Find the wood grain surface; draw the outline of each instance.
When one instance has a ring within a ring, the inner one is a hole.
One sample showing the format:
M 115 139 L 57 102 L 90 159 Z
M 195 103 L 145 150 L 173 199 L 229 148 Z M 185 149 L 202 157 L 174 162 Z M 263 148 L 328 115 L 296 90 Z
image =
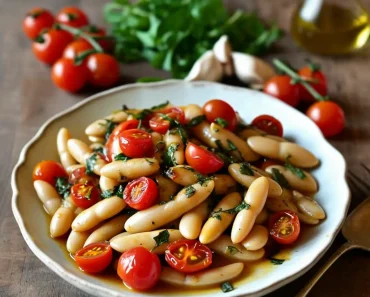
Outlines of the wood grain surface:
M 21 21 L 26 11 L 34 6 L 44 7 L 56 12 L 62 7 L 68 5 L 76 5 L 82 7 L 96 24 L 103 24 L 101 10 L 105 1 L 97 0 L 83 0 L 79 1 L 69 0 L 0 0 L 0 138 L 0 186 L 2 191 L 0 199 L 0 296 L 52 297 L 57 296 L 89 296 L 61 279 L 32 254 L 21 235 L 11 210 L 11 198 L 10 175 L 22 147 L 36 132 L 43 122 L 56 113 L 79 102 L 97 90 L 88 90 L 76 95 L 68 94 L 54 87 L 50 79 L 50 69 L 35 60 L 28 41 L 21 30 Z M 268 58 L 277 57 L 287 60 L 294 65 L 302 65 L 305 59 L 310 57 L 321 64 L 328 78 L 330 95 L 342 105 L 346 113 L 347 124 L 344 132 L 330 141 L 345 157 L 351 170 L 360 174 L 361 170 L 360 161 L 370 165 L 370 59 L 369 51 L 349 57 L 335 58 L 313 56 L 295 46 L 289 34 L 286 34 Z M 363 297 L 370 295 L 370 254 L 359 251 L 352 251 L 339 260 L 325 275 L 309 295 L 319 297 L 329 296 L 344 297 L 352 296 Z M 256 12 L 266 20 L 273 20 L 288 33 L 290 18 L 297 1 L 293 0 L 231 0 L 225 2 L 230 9 L 241 8 Z M 287 297 L 294 296 L 326 258 L 344 241 L 340 235 L 326 256 L 309 272 L 297 280 L 270 295 Z M 139 76 L 167 76 L 163 72 L 153 69 L 144 63 L 122 66 L 122 83 L 132 82 Z M 364 198 L 354 194 L 352 207 Z M 365 5 L 370 8 L 370 0 L 365 0 Z M 336 197 L 330 197 L 334 204 Z M 370 181 L 370 175 L 365 177 Z

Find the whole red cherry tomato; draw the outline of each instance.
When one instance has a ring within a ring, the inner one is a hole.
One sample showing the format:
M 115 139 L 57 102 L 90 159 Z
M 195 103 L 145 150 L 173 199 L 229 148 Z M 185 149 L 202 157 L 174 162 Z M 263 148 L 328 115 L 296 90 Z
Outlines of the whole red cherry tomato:
M 100 242 L 94 243 L 88 245 L 77 251 L 73 257 L 79 266 L 82 271 L 93 274 L 101 272 L 105 270 L 109 265 L 112 261 L 113 255 L 112 249 L 109 243 Z
M 73 60 L 82 53 L 88 50 L 92 50 L 93 48 L 91 44 L 85 40 L 77 40 L 72 42 L 65 48 L 65 49 L 63 53 L 63 57 L 69 59 Z M 84 62 L 86 63 L 86 58 Z
M 265 93 L 277 98 L 286 103 L 294 107 L 298 105 L 300 98 L 300 88 L 298 84 L 292 84 L 292 78 L 287 75 L 278 75 L 273 77 L 265 83 L 264 90 Z
M 33 40 L 45 29 L 51 28 L 53 26 L 54 22 L 54 18 L 52 14 L 48 10 L 41 8 L 32 8 L 26 15 L 26 16 L 23 21 L 23 29 L 25 34 L 32 40 Z
M 88 82 L 92 85 L 96 87 L 100 87 L 104 88 L 113 86 L 118 82 L 120 75 L 120 70 L 118 61 L 112 56 L 104 53 L 97 53 L 95 54 L 91 54 L 87 59 L 86 64 L 88 71 Z
M 61 58 L 53 65 L 52 70 L 52 79 L 55 84 L 60 88 L 67 91 L 71 92 L 75 92 L 79 90 L 86 84 L 87 78 L 87 70 L 84 65 L 75 65 L 73 60 L 68 59 L 64 58 Z
M 229 104 L 222 100 L 217 99 L 213 99 L 205 103 L 203 107 L 203 111 L 209 123 L 215 122 L 219 124 L 225 128 L 229 130 L 234 131 L 238 123 L 236 112 L 234 110 Z
M 87 15 L 80 9 L 76 7 L 65 7 L 57 14 L 56 18 L 57 22 L 74 27 L 79 28 L 85 26 L 89 24 L 89 21 Z
M 46 182 L 47 182 L 53 186 L 55 186 L 56 180 L 59 177 L 67 178 L 68 176 L 65 170 L 61 164 L 57 162 L 49 160 L 45 160 L 47 161 L 42 161 L 37 164 L 34 168 L 33 173 L 33 180 L 42 180 Z

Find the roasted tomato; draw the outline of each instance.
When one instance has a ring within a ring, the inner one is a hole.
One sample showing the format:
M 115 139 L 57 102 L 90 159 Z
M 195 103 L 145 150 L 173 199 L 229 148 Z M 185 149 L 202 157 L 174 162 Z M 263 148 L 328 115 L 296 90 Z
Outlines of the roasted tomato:
M 206 117 L 209 122 L 215 122 L 229 130 L 234 131 L 238 123 L 236 112 L 234 110 L 229 104 L 222 100 L 215 99 L 207 102 L 203 107 L 203 111 Z
M 151 135 L 149 133 L 139 129 L 132 129 L 128 130 L 125 130 L 118 135 L 121 150 L 122 150 L 123 154 L 129 157 L 134 158 L 149 157 L 153 156 L 154 150 L 155 150 Z
M 47 161 L 42 161 L 37 164 L 34 168 L 33 173 L 33 180 L 42 180 L 46 182 L 47 182 L 53 186 L 55 186 L 56 179 L 59 177 L 67 178 L 68 176 L 65 170 L 61 164 L 57 162 L 49 160 L 45 160 Z
M 75 205 L 81 208 L 87 209 L 88 208 L 100 201 L 100 193 L 98 189 L 93 185 L 89 184 L 76 184 L 72 186 L 71 191 L 71 196 L 73 201 Z
M 157 200 L 158 196 L 158 189 L 156 183 L 151 179 L 146 177 L 142 177 L 132 181 L 128 183 L 124 190 L 123 197 L 126 203 L 131 207 L 138 210 L 142 210 L 148 208 L 153 205 L 154 205 Z
M 74 258 L 81 270 L 85 272 L 95 274 L 93 273 L 98 273 L 104 271 L 108 267 L 112 260 L 113 254 L 112 249 L 109 243 L 97 242 L 99 243 L 93 243 L 86 246 L 81 249 L 75 253 Z
M 293 211 L 287 210 L 285 211 L 281 211 L 276 213 L 271 216 L 269 223 L 269 228 L 270 234 L 275 241 L 281 244 L 291 244 L 296 241 L 300 233 L 300 223 L 299 219 Z
M 280 121 L 277 119 L 269 115 L 261 115 L 257 117 L 252 121 L 252 125 L 268 134 L 277 136 L 282 137 L 283 135 L 283 127 Z

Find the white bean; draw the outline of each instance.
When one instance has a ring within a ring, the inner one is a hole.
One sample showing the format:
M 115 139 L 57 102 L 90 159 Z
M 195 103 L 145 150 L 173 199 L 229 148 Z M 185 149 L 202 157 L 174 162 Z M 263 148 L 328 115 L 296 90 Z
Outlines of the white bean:
M 178 184 L 177 184 L 170 179 L 160 174 L 156 174 L 155 179 L 156 180 L 159 193 L 159 201 L 164 202 L 170 201 L 178 191 Z
M 204 201 L 199 205 L 183 215 L 180 221 L 179 228 L 180 231 L 183 236 L 188 239 L 197 239 L 201 231 L 203 222 L 205 221 L 209 213 L 209 209 L 207 201 Z
M 238 136 L 242 138 L 243 140 L 247 140 L 249 137 L 256 136 L 261 136 L 275 140 L 281 142 L 287 142 L 287 140 L 281 137 L 273 135 L 267 134 L 263 131 L 257 128 L 253 127 L 249 127 L 238 133 Z
M 174 153 L 173 152 L 173 157 L 176 163 L 175 165 L 181 165 L 185 163 L 185 148 L 180 136 L 176 130 L 168 130 L 168 131 L 164 137 L 164 140 L 166 149 L 167 151 L 171 145 L 171 149 L 174 148 L 176 149 Z M 169 152 L 166 153 L 169 154 Z
M 183 186 L 188 186 L 198 182 L 199 176 L 201 176 L 200 174 L 195 171 L 192 167 L 185 165 L 176 165 L 178 166 L 171 167 L 166 171 L 166 175 L 172 180 L 176 183 Z
M 101 176 L 99 180 L 99 185 L 102 192 L 109 190 L 113 190 L 119 183 L 117 180 L 108 178 L 104 176 Z
M 160 133 L 154 132 L 152 132 L 151 135 L 152 137 L 152 141 L 155 147 L 155 149 L 154 158 L 159 162 L 157 163 L 162 163 L 162 153 L 165 146 L 163 139 L 163 137 Z
M 226 194 L 234 188 L 237 184 L 237 183 L 230 175 L 226 174 L 215 174 L 214 178 L 215 186 L 214 191 L 216 195 L 224 195 Z
M 84 165 L 80 164 L 74 164 L 76 165 L 72 165 L 66 168 L 66 172 L 69 174 L 70 174 L 75 170 L 79 168 L 81 168 L 85 167 Z
M 250 251 L 255 251 L 260 249 L 264 247 L 268 241 L 269 233 L 266 227 L 265 227 L 261 225 L 254 225 L 252 229 L 248 235 L 241 243 L 244 247 L 246 249 Z
M 67 146 L 68 141 L 71 137 L 69 132 L 67 128 L 62 128 L 58 131 L 57 138 L 57 148 L 61 163 L 66 170 L 69 166 L 76 164 L 77 162 L 70 153 L 68 149 L 68 144 Z
M 71 199 L 71 197 L 70 196 L 63 199 L 61 207 L 55 212 L 51 220 L 50 225 L 50 234 L 53 238 L 61 236 L 67 233 L 71 227 L 72 222 L 75 217 L 75 213 L 76 207 Z
M 265 205 L 267 209 L 273 212 L 277 212 L 285 210 L 290 210 L 298 214 L 298 210 L 293 201 L 293 196 L 291 191 L 283 187 L 283 191 L 281 196 L 276 198 L 268 198 Z
M 88 136 L 89 141 L 95 144 L 104 144 L 106 141 L 104 137 Z
M 183 109 L 185 117 L 185 121 L 188 122 L 194 118 L 198 116 L 203 115 L 203 113 L 202 109 L 199 105 L 195 104 L 190 104 L 188 105 L 183 107 Z
M 268 213 L 268 212 L 266 208 L 263 208 L 261 212 L 257 215 L 255 222 L 255 224 L 265 224 L 267 222 L 269 214 Z M 267 200 L 269 200 L 268 198 L 266 201 L 267 204 Z
M 293 199 L 299 211 L 305 215 L 307 215 L 315 219 L 319 219 L 320 220 L 325 218 L 326 216 L 324 211 L 320 205 L 314 200 L 307 196 L 303 195 L 297 191 L 293 191 Z
M 39 198 L 43 204 L 45 211 L 50 215 L 54 215 L 57 210 L 58 210 L 62 203 L 61 197 L 60 196 L 55 189 L 55 188 L 48 183 L 44 181 L 40 180 L 36 180 L 35 182 L 34 180 L 34 187 Z
M 86 135 L 91 136 L 100 137 L 104 137 L 105 134 L 107 130 L 107 128 L 109 121 L 111 121 L 115 123 L 119 123 L 124 121 L 126 120 L 128 116 L 126 112 L 124 111 L 121 111 L 114 113 L 105 117 L 104 119 L 100 119 L 94 122 L 87 127 L 85 131 Z
M 320 222 L 319 220 L 305 214 L 301 213 L 296 213 L 296 214 L 298 217 L 301 223 L 304 223 L 310 225 L 316 225 Z
M 66 247 L 69 253 L 74 254 L 83 247 L 86 240 L 89 237 L 90 233 L 89 231 L 81 232 L 77 232 L 73 230 L 72 230 L 69 235 L 66 243 Z

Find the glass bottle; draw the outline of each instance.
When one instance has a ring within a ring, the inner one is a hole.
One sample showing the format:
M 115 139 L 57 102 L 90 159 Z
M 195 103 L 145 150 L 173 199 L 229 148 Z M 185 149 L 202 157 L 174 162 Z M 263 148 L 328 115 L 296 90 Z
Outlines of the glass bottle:
M 334 55 L 347 54 L 358 50 L 364 47 L 369 38 L 370 32 L 369 17 L 359 0 L 303 0 L 294 13 L 291 25 L 291 33 L 296 42 L 302 47 L 311 52 L 326 55 Z

